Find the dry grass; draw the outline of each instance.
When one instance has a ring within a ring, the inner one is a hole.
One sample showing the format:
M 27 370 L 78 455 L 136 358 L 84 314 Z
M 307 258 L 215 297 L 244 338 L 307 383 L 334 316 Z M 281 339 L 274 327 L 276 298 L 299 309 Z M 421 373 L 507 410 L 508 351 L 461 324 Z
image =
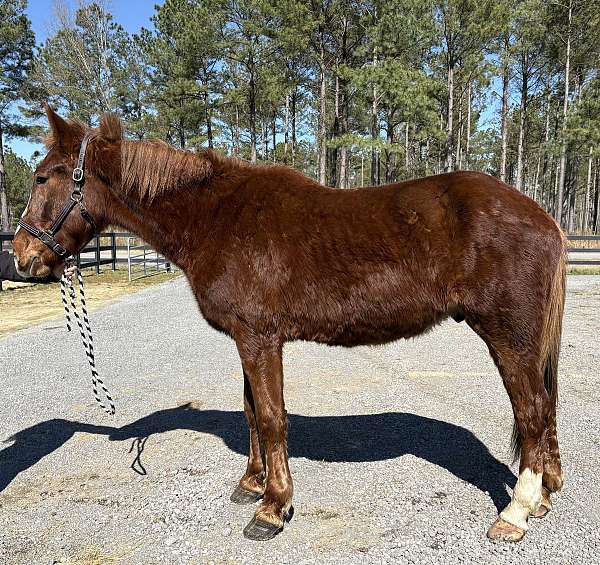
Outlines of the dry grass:
M 568 240 L 568 247 L 571 249 L 600 249 L 600 240 Z M 593 234 L 572 234 L 575 235 L 595 235 Z
M 94 546 L 87 546 L 74 555 L 60 561 L 61 564 L 68 565 L 103 565 L 114 564 L 127 558 L 134 552 L 130 550 L 123 550 L 119 555 L 113 555 L 104 553 L 98 548 Z
M 63 310 L 58 283 L 47 285 L 13 285 L 9 288 L 0 292 L 0 338 L 21 329 L 55 318 L 62 316 Z M 176 277 L 181 274 L 162 273 L 135 280 L 129 284 L 126 271 L 108 271 L 97 275 L 93 273 L 85 275 L 87 305 L 91 311 L 123 295 L 136 292 L 146 287 L 157 284 Z
M 600 266 L 572 266 L 567 268 L 567 274 L 572 275 L 600 275 Z

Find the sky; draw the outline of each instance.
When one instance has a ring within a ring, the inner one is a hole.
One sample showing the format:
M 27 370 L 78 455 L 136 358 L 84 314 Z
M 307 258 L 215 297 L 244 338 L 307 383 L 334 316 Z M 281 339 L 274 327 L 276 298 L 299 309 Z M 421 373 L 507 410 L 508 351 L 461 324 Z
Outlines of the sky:
M 154 12 L 154 6 L 162 2 L 155 0 L 108 0 L 108 7 L 117 22 L 130 33 L 137 33 L 141 27 L 151 28 L 150 18 Z M 29 0 L 26 12 L 31 21 L 37 45 L 45 40 L 52 23 L 52 19 L 54 0 Z M 25 140 L 14 139 L 7 143 L 16 153 L 28 160 L 36 150 L 44 150 L 41 145 L 31 143 Z M 74 9 L 78 4 L 78 0 L 63 0 Z
M 159 0 L 106 0 L 108 9 L 113 15 L 115 20 L 128 32 L 135 33 L 139 31 L 141 27 L 151 28 L 150 16 L 154 15 L 155 5 L 163 3 Z M 28 0 L 27 14 L 32 23 L 32 27 L 36 37 L 36 43 L 38 44 L 44 41 L 48 34 L 48 29 L 51 28 L 54 0 Z M 35 151 L 44 151 L 43 146 L 20 139 L 14 139 L 7 143 L 16 153 L 28 161 Z M 484 110 L 478 124 L 478 128 L 485 129 L 491 126 L 497 111 L 498 99 L 492 99 L 488 98 Z M 74 9 L 78 4 L 78 0 L 60 0 L 66 3 Z M 493 86 L 497 92 L 500 87 L 497 79 Z

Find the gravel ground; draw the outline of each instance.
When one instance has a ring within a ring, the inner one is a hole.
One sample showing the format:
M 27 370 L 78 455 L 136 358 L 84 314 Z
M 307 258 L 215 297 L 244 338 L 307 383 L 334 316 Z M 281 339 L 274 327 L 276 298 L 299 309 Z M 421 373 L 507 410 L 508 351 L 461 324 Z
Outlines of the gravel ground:
M 287 409 L 290 415 L 290 464 L 295 483 L 295 516 L 283 533 L 267 544 L 244 540 L 242 532 L 254 509 L 229 503 L 229 495 L 244 470 L 247 435 L 242 409 L 242 378 L 234 343 L 202 322 L 183 278 L 119 300 L 93 314 L 99 368 L 116 397 L 118 413 L 111 419 L 94 405 L 83 353 L 76 334 L 66 335 L 61 319 L 0 339 L 0 399 L 5 407 L 0 422 L 0 562 L 4 564 L 99 563 L 153 564 L 225 562 L 334 563 L 600 563 L 600 503 L 598 453 L 600 433 L 599 390 L 600 276 L 569 277 L 560 384 L 559 436 L 566 475 L 566 489 L 555 498 L 555 510 L 543 521 L 534 521 L 524 541 L 516 546 L 488 542 L 484 533 L 508 499 L 516 478 L 507 452 L 512 421 L 509 401 L 483 343 L 466 325 L 448 322 L 422 338 L 374 348 L 339 349 L 303 343 L 289 344 L 285 351 Z

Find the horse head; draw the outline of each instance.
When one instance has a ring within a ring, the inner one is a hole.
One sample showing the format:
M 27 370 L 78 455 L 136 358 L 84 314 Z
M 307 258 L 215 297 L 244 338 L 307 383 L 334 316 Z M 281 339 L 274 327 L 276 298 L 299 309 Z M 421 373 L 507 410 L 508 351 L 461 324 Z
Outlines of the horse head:
M 112 172 L 118 175 L 120 170 L 120 146 L 122 135 L 120 122 L 115 115 L 103 115 L 98 129 L 90 128 L 80 122 L 63 119 L 46 104 L 45 108 L 50 128 L 50 134 L 45 141 L 48 152 L 35 170 L 30 198 L 21 218 L 13 244 L 18 270 L 25 277 L 42 277 L 53 276 L 59 278 L 68 257 L 75 254 L 91 240 L 95 233 L 106 227 L 106 214 L 109 185 L 115 180 L 110 177 Z M 100 168 L 98 164 L 100 160 L 113 166 Z

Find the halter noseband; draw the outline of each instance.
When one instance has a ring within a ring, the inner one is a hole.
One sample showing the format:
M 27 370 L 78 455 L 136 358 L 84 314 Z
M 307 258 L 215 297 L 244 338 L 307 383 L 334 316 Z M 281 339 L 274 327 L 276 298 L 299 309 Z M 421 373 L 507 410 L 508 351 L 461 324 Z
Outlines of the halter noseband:
M 27 223 L 21 218 L 18 224 L 30 234 L 42 242 L 62 259 L 66 259 L 72 254 L 55 240 L 55 236 L 75 206 L 78 205 L 82 217 L 92 228 L 94 235 L 96 232 L 96 226 L 93 219 L 83 204 L 83 191 L 85 179 L 84 170 L 84 166 L 86 150 L 91 137 L 90 134 L 86 134 L 82 141 L 76 166 L 73 171 L 72 176 L 74 184 L 73 190 L 68 200 L 63 207 L 58 217 L 51 226 L 49 230 L 40 229 Z

